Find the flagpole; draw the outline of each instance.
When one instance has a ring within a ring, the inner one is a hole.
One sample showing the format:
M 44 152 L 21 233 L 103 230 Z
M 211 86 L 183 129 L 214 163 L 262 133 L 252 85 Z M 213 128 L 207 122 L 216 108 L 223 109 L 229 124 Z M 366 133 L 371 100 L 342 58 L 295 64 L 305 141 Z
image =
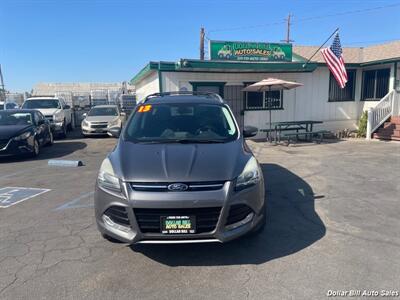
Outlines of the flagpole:
M 311 60 L 319 51 L 331 38 L 333 35 L 339 31 L 339 28 L 336 28 L 336 29 L 327 39 L 314 53 L 307 61 L 308 62 L 304 63 L 302 67 L 305 68 L 306 66 Z

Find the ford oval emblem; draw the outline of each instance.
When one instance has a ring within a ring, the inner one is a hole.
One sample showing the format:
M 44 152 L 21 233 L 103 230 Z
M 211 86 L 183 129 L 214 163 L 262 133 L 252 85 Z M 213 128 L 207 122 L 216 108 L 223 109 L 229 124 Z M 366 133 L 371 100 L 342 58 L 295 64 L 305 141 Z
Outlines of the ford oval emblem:
M 187 185 L 183 183 L 171 183 L 173 184 L 169 184 L 167 188 L 168 188 L 169 191 L 186 191 L 188 189 L 188 185 Z

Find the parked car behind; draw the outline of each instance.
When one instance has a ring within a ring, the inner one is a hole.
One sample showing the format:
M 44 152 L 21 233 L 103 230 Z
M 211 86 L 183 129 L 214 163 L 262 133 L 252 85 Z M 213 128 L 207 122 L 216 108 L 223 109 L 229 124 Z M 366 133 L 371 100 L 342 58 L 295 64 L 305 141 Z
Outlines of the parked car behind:
M 266 221 L 263 174 L 256 159 L 243 138 L 256 136 L 257 128 L 247 128 L 241 132 L 228 105 L 217 95 L 188 94 L 178 92 L 153 95 L 138 106 L 125 125 L 116 147 L 102 163 L 95 188 L 95 212 L 98 228 L 104 237 L 110 237 L 128 243 L 177 243 L 226 242 L 247 234 L 260 232 Z M 110 132 L 118 137 L 120 130 L 111 127 Z
M 39 155 L 41 146 L 53 144 L 53 137 L 49 122 L 45 118 L 39 111 L 33 110 L 21 110 L 0 110 L 0 156 L 8 156 L 24 154 L 35 156 Z
M 17 103 L 13 102 L 8 102 L 0 101 L 0 110 L 7 109 L 18 109 L 19 107 L 19 105 Z
M 62 98 L 50 97 L 31 97 L 26 100 L 22 105 L 22 109 L 35 109 L 40 111 L 46 118 L 50 122 L 53 133 L 58 135 L 59 137 L 64 138 L 66 137 L 67 131 L 73 129 L 72 111 L 69 105 L 66 104 Z
M 102 135 L 106 135 L 108 128 L 115 127 L 122 129 L 122 122 L 125 114 L 120 112 L 118 106 L 114 105 L 100 105 L 98 106 L 94 106 L 88 113 L 83 115 L 85 117 L 81 123 L 82 133 L 85 136 Z

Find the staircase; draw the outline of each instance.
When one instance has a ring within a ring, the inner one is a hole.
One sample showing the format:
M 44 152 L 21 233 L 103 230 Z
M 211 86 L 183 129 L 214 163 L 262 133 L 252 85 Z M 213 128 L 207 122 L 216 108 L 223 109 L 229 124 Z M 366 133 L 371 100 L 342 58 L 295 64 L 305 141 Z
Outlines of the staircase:
M 395 91 L 397 90 L 393 89 L 381 99 L 374 108 L 369 108 L 368 113 L 367 130 L 366 137 L 368 140 L 372 138 L 370 137 L 381 139 L 400 140 L 399 129 L 400 131 L 400 94 Z
M 392 116 L 392 117 L 380 127 L 378 129 L 374 134 L 373 132 L 373 138 L 377 139 L 386 140 L 393 140 L 400 141 L 400 116 Z

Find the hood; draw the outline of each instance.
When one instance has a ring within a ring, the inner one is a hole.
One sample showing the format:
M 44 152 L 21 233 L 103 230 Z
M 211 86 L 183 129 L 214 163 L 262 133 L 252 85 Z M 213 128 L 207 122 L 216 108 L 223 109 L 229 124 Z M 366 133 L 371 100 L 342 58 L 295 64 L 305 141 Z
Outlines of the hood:
M 49 108 L 45 109 L 34 109 L 39 111 L 45 116 L 52 116 L 56 113 L 60 111 L 62 109 L 52 108 Z
M 87 116 L 85 119 L 86 121 L 91 122 L 109 122 L 115 120 L 119 118 L 118 116 Z
M 197 182 L 230 180 L 238 176 L 242 171 L 246 163 L 252 154 L 244 150 L 243 143 L 241 139 L 232 142 L 220 144 L 137 144 L 125 141 L 121 139 L 115 150 L 109 156 L 115 172 L 118 177 L 125 181 L 146 182 Z
M 0 139 L 9 139 L 18 135 L 22 133 L 31 127 L 33 125 L 0 125 Z

